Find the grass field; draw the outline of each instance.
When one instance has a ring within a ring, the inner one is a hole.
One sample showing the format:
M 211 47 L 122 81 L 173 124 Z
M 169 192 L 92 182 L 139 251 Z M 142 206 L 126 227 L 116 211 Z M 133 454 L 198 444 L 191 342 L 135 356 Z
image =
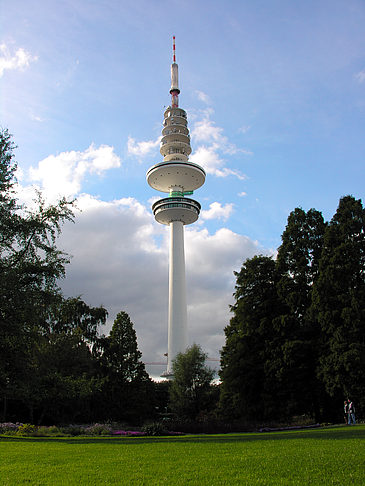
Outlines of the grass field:
M 150 438 L 34 438 L 0 437 L 0 485 L 20 485 L 24 484 L 39 485 L 179 485 L 293 485 L 365 485 L 365 425 L 282 432 Z

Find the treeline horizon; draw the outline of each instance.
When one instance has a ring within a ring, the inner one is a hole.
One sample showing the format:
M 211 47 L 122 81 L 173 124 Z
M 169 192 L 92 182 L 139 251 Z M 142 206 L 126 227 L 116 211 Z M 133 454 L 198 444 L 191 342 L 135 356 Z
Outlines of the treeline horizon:
M 359 410 L 365 410 L 365 212 L 361 201 L 349 195 L 341 198 L 335 216 L 327 223 L 319 211 L 296 208 L 289 216 L 276 259 L 260 255 L 244 261 L 241 270 L 236 272 L 235 303 L 231 308 L 232 318 L 225 328 L 226 341 L 221 352 L 220 385 L 211 384 L 213 376 L 204 363 L 206 356 L 199 347 L 190 349 L 175 365 L 179 375 L 170 382 L 153 382 L 142 361 L 133 324 L 128 314 L 120 310 L 107 337 L 100 333 L 108 315 L 104 307 L 90 307 L 79 297 L 64 297 L 57 283 L 64 275 L 70 257 L 57 249 L 56 241 L 65 221 L 73 221 L 73 202 L 62 198 L 58 204 L 47 206 L 39 193 L 37 208 L 32 210 L 20 205 L 14 193 L 16 164 L 13 153 L 15 146 L 7 129 L 0 132 L 0 420 L 48 424 L 106 422 L 124 422 L 138 425 L 148 421 L 171 417 L 180 421 L 261 423 L 287 420 L 304 415 L 317 421 L 342 421 L 342 402 L 349 395 Z

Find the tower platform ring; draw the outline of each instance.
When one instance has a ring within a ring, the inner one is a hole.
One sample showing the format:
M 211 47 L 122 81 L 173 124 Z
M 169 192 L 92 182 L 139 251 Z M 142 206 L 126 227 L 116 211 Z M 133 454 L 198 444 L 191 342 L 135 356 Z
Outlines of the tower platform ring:
M 169 193 L 171 188 L 175 186 L 179 186 L 183 188 L 184 191 L 194 191 L 204 184 L 206 175 L 204 169 L 198 165 L 188 161 L 172 161 L 168 162 L 162 162 L 151 167 L 147 172 L 146 176 L 148 184 L 153 188 L 159 191 Z
M 157 201 L 153 204 L 152 208 L 156 221 L 162 224 L 168 225 L 174 221 L 180 221 L 185 225 L 194 223 L 199 217 L 201 207 L 200 203 L 190 198 L 178 197 L 168 197 Z

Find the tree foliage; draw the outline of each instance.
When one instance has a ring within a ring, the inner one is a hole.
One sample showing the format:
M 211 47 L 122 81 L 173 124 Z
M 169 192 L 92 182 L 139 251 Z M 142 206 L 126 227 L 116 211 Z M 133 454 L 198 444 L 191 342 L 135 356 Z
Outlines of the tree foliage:
M 64 298 L 58 285 L 59 279 L 65 277 L 65 267 L 70 257 L 57 248 L 57 238 L 65 221 L 73 221 L 73 202 L 62 199 L 55 205 L 47 205 L 38 193 L 33 210 L 18 203 L 16 195 L 16 173 L 17 165 L 14 159 L 14 145 L 8 130 L 1 130 L 0 135 L 0 398 L 3 404 L 2 414 L 5 421 L 8 415 L 15 420 L 27 420 L 32 422 L 78 420 L 85 421 L 97 415 L 114 419 L 120 417 L 120 411 L 116 404 L 109 405 L 107 396 L 103 397 L 102 392 L 108 383 L 108 391 L 117 389 L 119 403 L 124 402 L 124 414 L 129 406 L 135 415 L 141 408 L 141 403 L 149 403 L 145 386 L 150 380 L 140 359 L 141 355 L 137 348 L 135 332 L 127 314 L 122 312 L 118 316 L 109 337 L 100 338 L 99 327 L 106 323 L 107 311 L 102 307 L 90 307 L 79 297 Z
M 233 317 L 225 330 L 226 340 L 221 359 L 221 408 L 233 416 L 255 419 L 278 419 L 306 413 L 317 419 L 334 417 L 333 406 L 341 411 L 340 399 L 349 394 L 364 408 L 365 384 L 365 251 L 364 210 L 361 202 L 348 195 L 340 200 L 337 212 L 329 223 L 325 222 L 320 212 L 312 209 L 307 212 L 298 207 L 290 214 L 275 261 L 261 256 L 246 260 L 236 278 L 235 303 L 232 307 Z
M 107 400 L 110 404 L 109 409 L 110 416 L 105 418 L 140 420 L 151 412 L 154 404 L 152 383 L 145 369 L 145 365 L 141 360 L 142 354 L 138 349 L 136 333 L 129 316 L 126 312 L 120 311 L 116 317 L 109 336 L 100 338 L 97 343 L 94 352 L 99 364 L 101 375 L 104 379 L 104 385 L 102 389 L 103 401 Z
M 365 410 L 365 271 L 365 211 L 360 200 L 348 196 L 341 199 L 337 210 L 326 230 L 318 280 L 314 286 L 313 311 L 318 315 L 318 319 L 323 336 L 320 360 L 318 371 L 328 393 L 332 395 L 343 393 L 352 397 L 362 404 Z
M 214 372 L 205 364 L 207 356 L 197 344 L 193 344 L 186 352 L 178 354 L 173 362 L 173 378 L 170 385 L 169 396 L 169 403 L 170 409 L 180 418 L 195 419 L 201 411 L 209 410 L 210 386 L 214 376 Z
M 274 320 L 282 311 L 283 305 L 279 298 L 277 290 L 278 276 L 274 260 L 265 256 L 256 256 L 243 264 L 240 272 L 235 272 L 236 278 L 236 291 L 234 295 L 236 302 L 231 308 L 234 315 L 225 330 L 226 342 L 221 354 L 221 370 L 222 388 L 221 407 L 227 417 L 263 418 L 272 407 L 276 397 L 277 389 L 275 376 L 277 360 L 275 355 L 276 349 L 273 345 L 280 337 L 274 328 Z
M 68 256 L 56 248 L 56 238 L 60 231 L 63 222 L 73 220 L 72 203 L 62 199 L 58 204 L 47 206 L 39 193 L 35 209 L 29 209 L 19 204 L 16 197 L 16 180 L 15 176 L 17 165 L 14 159 L 14 146 L 11 136 L 6 129 L 0 132 L 0 302 L 0 395 L 4 397 L 9 395 L 17 397 L 21 392 L 23 379 L 26 374 L 35 340 L 47 321 L 52 304 L 61 298 L 57 280 L 65 275 L 65 265 L 68 261 Z

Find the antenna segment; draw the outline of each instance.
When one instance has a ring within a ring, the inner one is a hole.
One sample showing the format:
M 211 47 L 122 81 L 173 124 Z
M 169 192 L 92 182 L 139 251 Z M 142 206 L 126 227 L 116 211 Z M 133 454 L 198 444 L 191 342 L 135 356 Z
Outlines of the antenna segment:
M 180 92 L 178 85 L 178 66 L 176 62 L 175 40 L 175 36 L 173 36 L 173 62 L 171 66 L 171 87 L 170 91 L 171 97 L 171 105 L 174 109 L 178 107 L 178 96 Z

